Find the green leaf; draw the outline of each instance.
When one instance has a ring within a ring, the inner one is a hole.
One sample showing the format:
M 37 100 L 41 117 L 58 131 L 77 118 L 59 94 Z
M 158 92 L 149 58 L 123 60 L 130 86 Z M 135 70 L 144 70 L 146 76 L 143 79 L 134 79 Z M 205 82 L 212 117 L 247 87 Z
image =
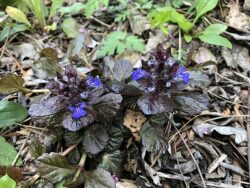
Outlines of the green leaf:
M 16 150 L 15 150 L 14 146 L 5 141 L 5 139 L 4 138 L 0 136 L 0 165 L 3 166 L 7 166 L 11 165 L 15 158 L 17 154 Z M 18 160 L 16 164 L 17 166 L 21 165 L 22 161 L 20 160 Z
M 217 5 L 219 1 L 220 0 L 197 0 L 195 4 L 196 14 L 196 16 L 193 22 L 193 24 L 196 23 L 197 20 L 203 15 L 209 11 L 215 8 Z
M 58 9 L 61 8 L 65 0 L 52 0 L 52 3 L 49 16 L 49 19 L 51 19 L 51 17 L 55 15 Z
M 17 122 L 21 122 L 22 121 L 28 116 L 28 112 L 27 109 L 20 104 L 18 103 L 6 101 L 1 101 L 0 104 L 0 128 L 7 127 L 13 125 Z
M 6 175 L 0 178 L 0 187 L 3 188 L 16 188 L 16 182 L 12 179 L 6 174 Z
M 217 24 L 212 24 L 207 27 L 202 33 L 203 34 L 216 34 L 218 35 L 222 33 L 227 30 L 228 26 L 221 24 L 215 23 Z
M 192 29 L 193 25 L 193 24 L 186 19 L 185 16 L 179 13 L 173 8 L 169 6 L 166 7 L 160 8 L 159 8 L 153 11 L 148 15 L 151 27 L 156 28 L 160 28 L 164 33 L 168 33 L 168 31 L 166 27 L 164 25 L 169 22 L 178 24 L 178 25 L 183 31 L 187 33 Z
M 85 171 L 84 174 L 84 180 L 85 178 L 84 187 L 87 188 L 114 188 L 116 187 L 115 182 L 112 177 L 110 173 L 104 170 L 104 169 L 99 168 L 93 171 Z
M 109 136 L 107 132 L 107 130 L 103 125 L 97 124 L 93 124 L 95 125 L 91 125 L 84 133 L 83 142 L 83 144 L 87 153 L 92 154 L 97 154 L 103 150 L 107 145 L 109 140 Z
M 40 25 L 44 28 L 46 26 L 46 22 L 45 18 L 46 16 L 46 12 L 45 14 L 46 7 L 43 1 L 44 0 L 26 0 L 24 1 L 29 8 L 36 17 L 37 18 Z
M 141 138 L 142 136 L 142 142 L 143 146 L 145 146 L 148 151 L 153 152 L 158 152 L 162 154 L 166 152 L 167 150 L 168 145 L 164 135 L 164 131 L 162 127 L 157 125 L 155 125 L 147 121 L 148 122 L 144 123 L 140 132 Z
M 49 154 L 44 154 L 37 159 L 36 162 L 37 170 L 40 176 L 45 179 L 53 183 L 56 183 L 64 179 L 65 178 L 70 176 L 74 176 L 75 172 L 75 170 L 73 166 L 68 163 L 67 158 L 57 153 L 53 153 L 53 152 Z
M 69 17 L 70 18 L 65 19 L 61 25 L 61 27 L 62 29 L 69 38 L 74 38 L 78 35 L 79 31 L 79 29 L 77 23 L 73 18 Z
M 64 182 L 66 181 L 62 181 L 58 182 L 55 186 L 55 188 L 67 188 L 65 187 L 64 186 Z
M 4 77 L 1 79 L 0 80 L 0 93 L 5 95 L 8 94 L 14 93 L 17 92 L 26 91 L 27 89 L 23 87 L 24 82 L 23 78 L 16 76 L 18 75 L 13 74 L 12 75 L 8 75 Z
M 78 2 L 76 3 L 75 3 L 71 6 L 63 7 L 58 10 L 61 14 L 61 15 L 68 14 L 74 15 L 80 13 L 80 11 L 84 10 L 86 5 L 82 3 Z
M 117 150 L 112 153 L 104 153 L 101 158 L 101 160 L 98 166 L 99 167 L 104 169 L 110 172 L 110 173 L 115 175 L 121 177 L 122 170 L 122 166 L 123 156 L 120 150 Z
M 216 34 L 212 34 L 213 33 L 209 34 L 203 34 L 198 36 L 199 39 L 204 42 L 209 44 L 221 46 L 226 47 L 231 49 L 232 47 L 232 43 L 226 38 Z
M 88 0 L 88 1 L 85 8 L 85 14 L 87 18 L 90 18 L 96 10 L 98 10 L 102 5 L 107 7 L 109 3 L 109 0 Z
M 187 34 L 184 34 L 184 38 L 187 43 L 188 43 L 192 41 L 192 36 Z
M 18 22 L 23 23 L 29 26 L 31 26 L 31 25 L 26 16 L 22 11 L 14 7 L 8 6 L 7 5 L 6 11 L 9 16 L 13 19 Z
M 27 26 L 24 24 L 16 24 L 12 26 L 9 25 L 5 25 L 3 29 L 0 34 L 0 42 L 4 41 L 7 37 L 11 36 L 19 32 L 25 31 L 25 30 L 29 29 L 28 26 Z
M 103 57 L 107 55 L 113 55 L 117 52 L 119 54 L 123 53 L 126 50 L 132 51 L 136 51 L 143 52 L 145 48 L 145 45 L 143 40 L 133 35 L 130 35 L 125 32 L 117 31 L 109 34 L 106 39 L 103 43 L 102 46 L 97 53 L 97 54 L 99 57 Z

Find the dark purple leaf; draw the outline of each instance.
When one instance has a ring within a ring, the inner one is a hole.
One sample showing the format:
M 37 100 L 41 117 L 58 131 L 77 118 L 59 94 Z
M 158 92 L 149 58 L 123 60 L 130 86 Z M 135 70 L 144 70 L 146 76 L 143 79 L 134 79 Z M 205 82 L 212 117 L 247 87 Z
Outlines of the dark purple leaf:
M 75 120 L 72 118 L 72 114 L 71 112 L 67 112 L 64 114 L 62 123 L 63 127 L 71 131 L 77 131 L 84 127 L 88 126 L 89 125 L 94 122 L 95 118 L 95 112 L 92 110 L 86 109 L 87 113 L 87 115 L 77 120 Z
M 93 124 L 95 125 L 91 125 L 84 133 L 83 142 L 86 152 L 92 155 L 98 154 L 100 152 L 108 145 L 109 139 L 109 135 L 108 135 L 106 127 L 103 126 L 99 124 Z
M 112 122 L 112 121 L 115 116 L 117 112 L 120 107 L 120 104 L 122 100 L 122 96 L 120 94 L 110 93 L 101 97 L 95 101 L 94 102 L 94 108 L 97 112 L 97 116 L 100 121 L 107 122 Z
M 121 82 L 130 77 L 132 73 L 133 69 L 133 68 L 132 64 L 125 60 L 122 60 L 116 63 L 115 64 L 113 69 L 113 73 L 114 77 L 117 81 Z
M 151 114 L 156 114 L 166 112 L 171 112 L 173 109 L 172 102 L 171 98 L 165 95 L 153 94 L 145 94 L 137 100 L 137 103 L 139 107 L 144 113 L 148 115 Z
M 37 140 L 33 139 L 29 144 L 29 151 L 31 155 L 31 156 L 36 158 L 40 156 L 44 153 L 45 153 L 46 147 L 41 143 L 39 139 Z
M 100 167 L 119 177 L 121 176 L 122 169 L 122 165 L 123 157 L 124 157 L 121 151 L 119 150 L 117 150 L 111 153 L 104 153 L 102 156 L 99 164 L 98 167 Z
M 73 176 L 75 173 L 75 168 L 68 163 L 67 159 L 63 156 L 57 153 L 52 153 L 48 154 L 46 153 L 39 157 L 36 161 L 37 170 L 39 175 L 46 180 L 47 180 L 53 183 L 56 183 L 69 176 Z
M 122 129 L 116 126 L 112 126 L 108 129 L 109 139 L 109 143 L 106 150 L 108 152 L 112 152 L 119 149 L 122 144 L 124 139 L 123 134 L 123 133 Z
M 143 146 L 145 146 L 148 151 L 153 152 L 157 152 L 163 154 L 165 153 L 168 147 L 168 145 L 164 135 L 164 131 L 162 126 L 156 125 L 152 125 L 148 120 L 142 127 L 140 134 L 142 138 L 142 142 Z
M 65 109 L 67 105 L 67 103 L 66 99 L 62 96 L 56 96 L 49 98 L 36 103 L 31 104 L 30 108 L 29 109 L 29 114 L 31 117 L 36 116 L 34 117 L 45 116 L 49 116 L 57 113 Z
M 84 183 L 84 187 L 87 188 L 115 188 L 116 186 L 115 182 L 110 173 L 101 168 L 99 168 L 93 171 L 85 171 L 84 174 L 84 179 L 85 179 Z
M 82 143 L 81 142 L 83 138 L 83 134 L 82 131 L 75 131 L 73 132 L 67 132 L 64 134 L 64 138 L 66 143 L 66 146 L 70 146 L 70 145 Z
M 207 109 L 208 109 L 209 102 L 209 98 L 206 96 L 202 94 L 193 92 L 184 92 L 186 93 L 177 94 L 173 95 L 174 107 L 176 109 L 179 111 L 179 114 L 184 115 L 194 115 L 198 114 L 203 111 Z

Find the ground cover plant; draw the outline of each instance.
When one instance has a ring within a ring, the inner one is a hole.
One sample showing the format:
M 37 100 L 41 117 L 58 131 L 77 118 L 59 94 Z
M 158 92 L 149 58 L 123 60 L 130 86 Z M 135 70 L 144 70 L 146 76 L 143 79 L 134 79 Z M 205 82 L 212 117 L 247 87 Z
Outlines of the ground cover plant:
M 249 130 L 249 72 L 250 62 L 249 47 L 250 19 L 249 15 L 250 1 L 190 0 L 168 0 L 164 1 L 142 0 L 131 1 L 127 0 L 20 0 L 0 1 L 0 100 L 0 188 L 31 187 L 59 188 L 68 187 L 104 188 L 189 187 L 247 187 L 249 179 L 249 145 L 248 140 Z

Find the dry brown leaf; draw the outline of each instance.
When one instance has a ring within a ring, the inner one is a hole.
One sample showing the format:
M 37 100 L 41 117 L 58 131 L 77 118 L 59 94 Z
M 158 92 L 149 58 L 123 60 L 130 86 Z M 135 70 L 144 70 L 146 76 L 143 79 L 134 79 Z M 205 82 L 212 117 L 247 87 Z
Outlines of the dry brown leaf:
M 137 52 L 129 51 L 127 51 L 123 53 L 116 56 L 115 57 L 115 62 L 118 62 L 122 60 L 125 60 L 131 63 L 135 69 L 136 68 L 141 67 L 141 54 Z
M 140 139 L 140 136 L 139 131 L 141 130 L 142 124 L 146 121 L 146 117 L 140 112 L 136 112 L 131 110 L 127 110 L 125 114 L 124 122 L 124 126 L 125 126 L 130 130 L 137 141 L 141 140 Z
M 116 188 L 137 188 L 137 187 L 134 183 L 134 181 L 129 180 L 125 179 L 121 179 L 120 181 L 116 183 Z
M 212 52 L 208 49 L 203 47 L 200 47 L 197 51 L 192 57 L 192 59 L 195 63 L 200 64 L 208 62 L 216 62 L 216 58 Z
M 243 30 L 250 30 L 250 17 L 246 15 L 246 14 L 239 11 L 239 8 L 237 4 L 232 4 L 230 5 L 229 6 L 230 10 L 225 20 L 230 26 L 234 28 L 242 31 Z
M 240 104 L 236 104 L 235 106 L 234 104 L 234 111 L 237 116 L 239 116 L 238 119 L 241 125 L 243 126 L 243 118 L 241 112 L 239 110 L 241 106 Z
M 238 66 L 242 68 L 244 72 L 245 71 L 250 71 L 250 61 L 249 50 L 245 47 L 244 47 L 237 45 L 233 45 L 233 47 L 230 51 L 230 49 L 223 48 L 222 52 L 222 56 L 225 60 L 228 66 L 234 68 L 236 68 Z

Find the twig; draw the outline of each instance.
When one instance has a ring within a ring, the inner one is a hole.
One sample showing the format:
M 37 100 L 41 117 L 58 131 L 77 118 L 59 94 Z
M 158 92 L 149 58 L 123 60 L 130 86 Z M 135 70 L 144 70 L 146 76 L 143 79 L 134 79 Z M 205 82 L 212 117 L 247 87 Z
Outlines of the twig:
M 224 167 L 224 168 L 232 171 L 233 172 L 242 176 L 246 176 L 247 173 L 242 169 L 240 167 L 233 165 L 223 162 L 222 163 L 221 161 L 220 166 Z
M 182 45 L 181 32 L 180 27 L 179 29 L 179 41 L 178 54 L 178 59 L 180 62 L 181 58 L 181 49 Z
M 75 145 L 72 145 L 68 148 L 62 153 L 60 154 L 64 156 L 65 156 L 78 146 L 78 144 L 73 144 Z
M 47 89 L 34 89 L 29 92 L 34 93 L 49 93 L 51 91 Z
M 14 160 L 12 163 L 12 165 L 13 167 L 16 163 L 19 157 L 27 142 L 31 134 L 30 132 L 29 134 L 22 145 Z
M 227 157 L 228 156 L 224 154 L 223 153 L 220 157 L 216 158 L 208 168 L 208 173 L 212 173 L 220 164 L 220 163 L 226 159 Z
M 250 118 L 249 116 L 247 119 L 247 126 L 248 140 L 248 145 L 247 143 L 248 151 L 248 161 L 249 175 L 249 183 L 250 181 Z M 248 106 L 250 106 L 250 85 L 248 88 Z M 250 116 L 250 110 L 248 107 L 248 115 Z
M 191 180 L 191 178 L 186 176 L 178 175 L 168 174 L 160 172 L 157 172 L 156 175 L 158 175 L 160 177 L 170 179 L 174 179 L 182 181 L 187 181 Z
M 173 126 L 176 130 L 178 133 L 178 134 L 183 142 L 185 146 L 190 154 L 191 157 L 194 162 L 194 163 L 197 168 L 197 170 L 200 176 L 201 180 L 203 184 L 203 187 L 206 188 L 206 184 L 204 179 L 202 175 L 202 173 L 199 166 L 192 153 L 192 152 L 188 146 L 186 142 L 178 130 L 175 126 Z
M 92 19 L 97 22 L 106 27 L 109 29 L 113 26 L 111 26 L 109 25 L 97 18 L 92 16 L 91 19 Z

